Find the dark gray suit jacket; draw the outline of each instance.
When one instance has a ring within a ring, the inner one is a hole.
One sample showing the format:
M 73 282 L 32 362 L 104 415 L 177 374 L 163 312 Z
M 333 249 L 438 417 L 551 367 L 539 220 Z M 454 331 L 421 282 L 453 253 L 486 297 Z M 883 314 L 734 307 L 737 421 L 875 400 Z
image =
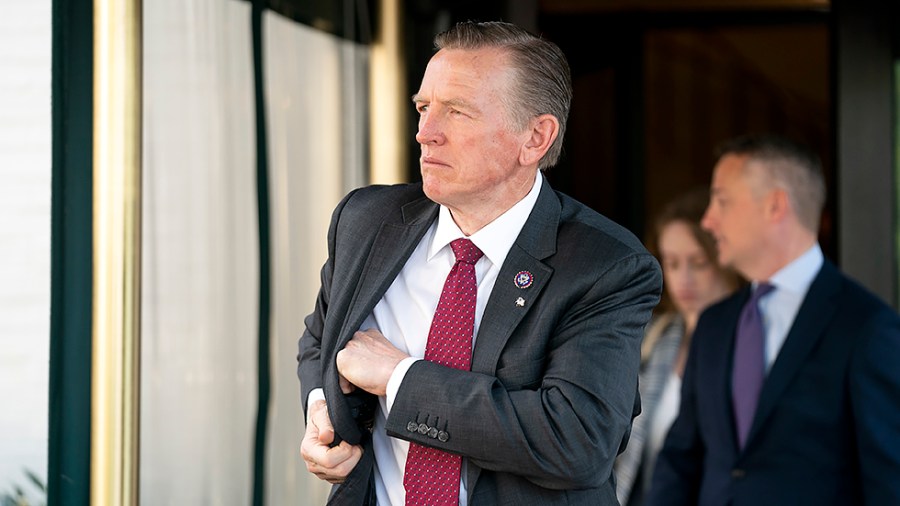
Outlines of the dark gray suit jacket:
M 658 301 L 662 278 L 656 261 L 632 234 L 576 201 L 552 190 L 545 180 L 536 205 L 503 264 L 485 309 L 474 349 L 471 371 L 461 371 L 420 360 L 406 374 L 386 424 L 389 435 L 466 456 L 469 505 L 517 504 L 617 505 L 612 470 L 615 456 L 625 442 L 638 401 L 636 394 L 640 344 L 645 324 Z M 336 433 L 351 444 L 363 444 L 368 451 L 344 484 L 333 488 L 330 504 L 358 505 L 373 501 L 371 437 L 361 420 L 373 403 L 341 394 L 335 358 L 380 300 L 438 214 L 438 206 L 424 196 L 420 184 L 365 187 L 346 196 L 334 212 L 328 237 L 328 259 L 321 272 L 321 287 L 314 312 L 307 317 L 298 355 L 303 406 L 311 389 L 323 388 Z M 438 424 L 450 437 L 445 441 L 407 430 L 409 422 Z M 520 290 L 513 281 L 519 271 L 530 271 L 534 285 Z M 524 307 L 515 304 L 518 297 L 525 299 Z

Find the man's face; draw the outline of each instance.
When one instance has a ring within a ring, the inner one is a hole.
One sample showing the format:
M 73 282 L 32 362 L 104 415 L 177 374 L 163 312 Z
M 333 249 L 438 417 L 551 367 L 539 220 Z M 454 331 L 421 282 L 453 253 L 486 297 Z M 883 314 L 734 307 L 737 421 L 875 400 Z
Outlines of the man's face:
M 530 137 L 529 128 L 516 132 L 505 104 L 512 103 L 513 73 L 507 65 L 507 55 L 499 49 L 487 48 L 476 50 L 441 50 L 433 57 L 428 65 L 419 90 L 413 98 L 419 113 L 417 140 L 421 146 L 420 162 L 424 191 L 429 198 L 456 211 L 471 213 L 489 209 L 506 210 L 526 194 L 533 182 L 537 167 L 523 167 L 519 162 L 520 150 Z
M 760 255 L 764 255 L 766 215 L 764 205 L 764 198 L 759 190 L 758 167 L 747 166 L 747 156 L 725 155 L 715 167 L 711 188 L 711 198 L 701 225 L 715 237 L 721 266 L 730 266 L 746 275 L 747 269 L 755 264 Z

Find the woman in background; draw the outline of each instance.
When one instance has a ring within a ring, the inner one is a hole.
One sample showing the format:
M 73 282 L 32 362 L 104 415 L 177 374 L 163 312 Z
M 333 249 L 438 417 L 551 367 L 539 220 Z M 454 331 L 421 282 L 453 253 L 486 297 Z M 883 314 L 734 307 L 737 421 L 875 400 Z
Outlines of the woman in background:
M 702 189 L 683 195 L 672 202 L 665 208 L 656 221 L 654 230 L 656 249 L 663 271 L 666 296 L 660 308 L 667 308 L 649 324 L 642 347 L 642 362 L 639 380 L 639 387 L 642 403 L 642 412 L 634 421 L 631 435 L 626 451 L 618 457 L 615 468 L 617 477 L 617 496 L 622 505 L 634 506 L 642 504 L 644 492 L 649 485 L 654 464 L 669 428 L 679 412 L 681 379 L 692 334 L 700 314 L 706 307 L 734 291 L 740 283 L 738 276 L 732 272 L 719 267 L 714 238 L 699 226 L 708 202 L 708 189 Z

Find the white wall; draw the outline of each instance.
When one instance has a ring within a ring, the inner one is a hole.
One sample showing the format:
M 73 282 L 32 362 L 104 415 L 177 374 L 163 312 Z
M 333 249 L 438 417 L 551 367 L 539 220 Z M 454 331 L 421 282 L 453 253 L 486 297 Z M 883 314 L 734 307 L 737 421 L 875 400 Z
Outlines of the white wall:
M 11 492 L 14 483 L 29 491 L 32 498 L 39 498 L 22 471 L 27 468 L 46 481 L 47 456 L 50 288 L 51 124 L 51 0 L 0 0 L 0 88 L 0 497 Z

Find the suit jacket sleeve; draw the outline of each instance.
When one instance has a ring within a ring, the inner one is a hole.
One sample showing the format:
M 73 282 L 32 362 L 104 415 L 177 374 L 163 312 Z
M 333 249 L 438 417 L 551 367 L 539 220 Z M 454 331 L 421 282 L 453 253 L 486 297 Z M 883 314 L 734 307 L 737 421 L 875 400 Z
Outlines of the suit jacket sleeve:
M 888 308 L 884 308 L 859 331 L 864 337 L 861 346 L 855 351 L 850 364 L 850 387 L 865 505 L 900 504 L 900 321 L 895 313 Z
M 604 266 L 593 274 L 587 266 L 568 278 L 558 271 L 554 274 L 555 288 L 546 287 L 530 312 L 535 318 L 523 321 L 517 331 L 527 337 L 507 343 L 503 353 L 516 356 L 516 347 L 540 346 L 535 342 L 546 342 L 534 361 L 517 360 L 504 363 L 506 372 L 495 375 L 452 369 L 422 360 L 413 365 L 404 378 L 387 421 L 387 434 L 462 455 L 482 469 L 521 476 L 543 488 L 564 489 L 596 487 L 608 482 L 614 460 L 632 420 L 639 363 L 639 350 L 645 324 L 658 300 L 662 279 L 655 259 L 645 251 L 632 250 L 611 261 L 596 261 L 601 252 L 594 252 L 592 264 Z M 410 420 L 429 420 L 446 429 L 450 436 L 445 442 L 407 430 Z M 513 389 L 499 377 L 526 377 L 529 370 L 539 371 L 536 383 Z M 566 302 L 565 286 L 580 283 L 587 278 L 586 287 Z M 480 333 L 478 339 L 490 339 Z
M 298 375 L 301 387 L 301 404 L 306 415 L 308 394 L 314 389 L 323 387 L 322 344 L 322 339 L 333 279 L 335 245 L 338 225 L 342 211 L 355 192 L 350 192 L 339 204 L 334 211 L 332 216 L 327 237 L 328 257 L 320 272 L 321 284 L 316 301 L 314 311 L 305 318 L 305 329 L 298 343 L 299 350 L 297 358 L 298 362 Z
M 698 342 L 702 341 L 703 315 L 700 316 L 683 375 L 679 413 L 668 433 L 664 445 L 657 458 L 652 477 L 652 483 L 645 501 L 646 506 L 687 506 L 697 504 L 704 461 L 703 457 L 705 453 L 698 423 L 696 401 L 697 390 L 696 377 Z

